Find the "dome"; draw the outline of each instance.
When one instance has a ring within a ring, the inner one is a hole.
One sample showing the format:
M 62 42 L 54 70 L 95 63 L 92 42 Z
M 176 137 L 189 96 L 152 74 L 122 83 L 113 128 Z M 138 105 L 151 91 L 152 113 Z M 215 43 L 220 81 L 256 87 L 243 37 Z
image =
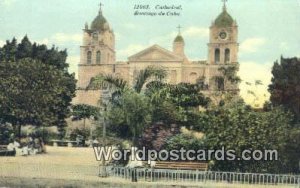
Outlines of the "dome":
M 174 42 L 184 42 L 184 39 L 183 38 L 179 33 L 176 38 L 175 37 Z
M 217 17 L 215 21 L 215 25 L 218 27 L 231 27 L 233 25 L 234 21 L 232 17 L 227 13 L 226 9 L 224 9 L 222 13 Z
M 99 13 L 95 19 L 93 21 L 91 25 L 91 30 L 96 30 L 101 31 L 108 30 L 109 28 L 108 22 L 107 21 L 102 14 L 102 11 L 99 11 Z

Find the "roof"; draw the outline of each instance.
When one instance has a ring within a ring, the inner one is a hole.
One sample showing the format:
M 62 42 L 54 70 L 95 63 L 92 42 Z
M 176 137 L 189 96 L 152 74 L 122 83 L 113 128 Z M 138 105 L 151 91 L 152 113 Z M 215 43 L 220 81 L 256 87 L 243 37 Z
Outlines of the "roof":
M 102 31 L 109 29 L 109 26 L 107 21 L 103 15 L 101 10 L 100 10 L 97 16 L 93 21 L 91 25 L 91 30 L 95 30 Z
M 174 61 L 179 62 L 183 61 L 183 58 L 166 49 L 163 48 L 158 45 L 153 45 L 127 58 L 131 62 L 161 62 L 163 61 L 170 62 Z
M 179 33 L 176 38 L 175 37 L 174 42 L 184 42 L 184 39 L 183 38 Z
M 218 27 L 230 27 L 232 26 L 234 22 L 233 18 L 229 15 L 226 9 L 224 8 L 222 13 L 217 17 L 215 21 L 215 25 Z

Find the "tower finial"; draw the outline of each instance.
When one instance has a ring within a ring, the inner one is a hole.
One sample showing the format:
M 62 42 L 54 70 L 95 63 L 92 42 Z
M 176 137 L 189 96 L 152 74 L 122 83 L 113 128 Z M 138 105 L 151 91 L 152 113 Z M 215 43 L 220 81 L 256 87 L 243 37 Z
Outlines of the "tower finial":
M 99 10 L 99 14 L 102 14 L 102 6 L 104 6 L 100 1 L 99 8 L 100 6 Z
M 181 28 L 182 28 L 179 24 L 177 28 L 178 29 L 178 33 L 181 34 Z
M 223 2 L 223 11 L 226 11 L 226 2 L 229 0 L 222 0 Z

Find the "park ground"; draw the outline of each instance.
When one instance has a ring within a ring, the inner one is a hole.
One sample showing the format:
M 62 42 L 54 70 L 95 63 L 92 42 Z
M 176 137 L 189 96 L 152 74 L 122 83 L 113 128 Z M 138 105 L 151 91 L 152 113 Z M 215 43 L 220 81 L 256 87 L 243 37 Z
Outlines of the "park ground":
M 144 182 L 132 183 L 128 180 L 113 177 L 103 178 L 98 178 L 98 167 L 99 163 L 95 158 L 94 153 L 92 148 L 81 148 L 59 147 L 55 147 L 47 146 L 47 153 L 33 156 L 0 157 L 0 187 L 6 187 L 13 188 L 17 187 L 32 188 L 69 187 L 67 188 L 88 187 L 161 187 L 192 187 L 213 188 L 217 187 L 224 188 L 238 187 L 245 188 L 255 187 L 278 188 L 281 186 L 250 186 L 237 184 L 233 185 L 216 184 L 212 185 L 206 184 L 193 185 L 185 182 L 156 182 Z

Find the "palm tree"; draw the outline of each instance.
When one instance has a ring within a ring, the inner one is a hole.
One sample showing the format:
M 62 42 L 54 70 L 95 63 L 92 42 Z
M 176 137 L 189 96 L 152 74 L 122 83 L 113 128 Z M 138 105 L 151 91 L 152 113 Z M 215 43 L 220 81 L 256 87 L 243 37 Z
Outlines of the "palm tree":
M 87 88 L 88 89 L 102 89 L 107 88 L 114 92 L 118 92 L 121 93 L 125 91 L 126 89 L 130 89 L 130 87 L 126 81 L 120 78 L 114 77 L 111 75 L 106 75 L 100 74 L 95 77 L 92 78 Z M 132 88 L 135 92 L 140 93 L 142 90 L 145 84 L 152 79 L 156 81 L 160 81 L 160 82 L 165 78 L 167 74 L 165 70 L 162 68 L 154 66 L 149 66 L 145 69 L 140 71 Z
M 87 89 L 108 89 L 111 93 L 111 101 L 112 105 L 122 105 L 123 110 L 126 122 L 133 137 L 133 144 L 136 144 L 137 138 L 141 133 L 143 125 L 149 123 L 149 108 L 147 113 L 147 104 L 149 107 L 150 102 L 146 100 L 144 96 L 140 95 L 144 88 L 145 84 L 155 82 L 163 82 L 163 80 L 167 74 L 165 70 L 160 67 L 150 66 L 143 70 L 140 70 L 133 85 L 131 86 L 124 80 L 120 78 L 113 77 L 112 75 L 105 75 L 101 74 L 91 79 Z M 140 111 L 135 111 L 135 109 L 140 109 Z

